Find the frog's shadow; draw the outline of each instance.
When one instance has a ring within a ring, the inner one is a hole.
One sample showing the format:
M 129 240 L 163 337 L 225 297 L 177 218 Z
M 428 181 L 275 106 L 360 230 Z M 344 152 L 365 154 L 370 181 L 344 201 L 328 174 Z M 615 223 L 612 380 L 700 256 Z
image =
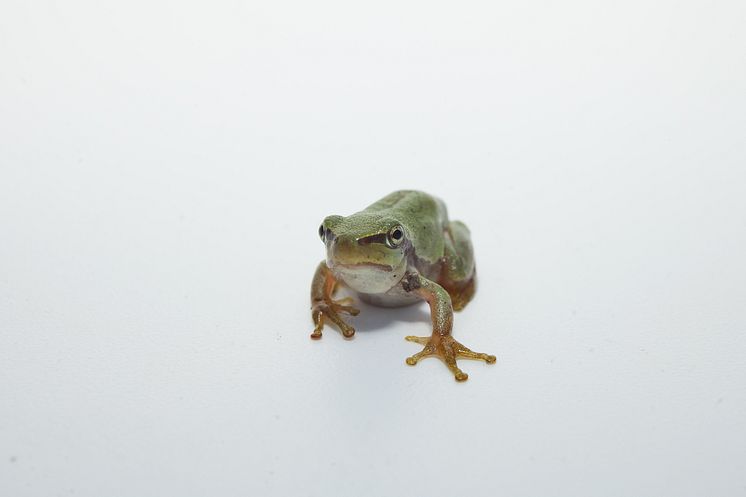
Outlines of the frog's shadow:
M 401 307 L 383 307 L 371 305 L 356 299 L 354 306 L 361 310 L 358 315 L 348 321 L 357 331 L 362 333 L 373 332 L 388 328 L 395 322 L 414 323 L 419 323 L 430 324 L 430 316 L 429 309 L 425 302 L 410 305 Z M 423 328 L 423 333 L 427 328 Z

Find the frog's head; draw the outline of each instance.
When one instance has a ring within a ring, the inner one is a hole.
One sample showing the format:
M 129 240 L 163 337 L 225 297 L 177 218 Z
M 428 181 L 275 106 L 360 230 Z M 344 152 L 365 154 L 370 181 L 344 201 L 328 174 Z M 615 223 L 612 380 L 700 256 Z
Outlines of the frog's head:
M 409 245 L 404 228 L 397 220 L 365 213 L 359 213 L 348 217 L 332 216 L 325 218 L 319 229 L 319 236 L 326 246 L 327 254 L 327 265 L 339 279 L 343 280 L 349 287 L 358 292 L 371 294 L 384 293 L 400 282 L 407 268 L 407 249 Z

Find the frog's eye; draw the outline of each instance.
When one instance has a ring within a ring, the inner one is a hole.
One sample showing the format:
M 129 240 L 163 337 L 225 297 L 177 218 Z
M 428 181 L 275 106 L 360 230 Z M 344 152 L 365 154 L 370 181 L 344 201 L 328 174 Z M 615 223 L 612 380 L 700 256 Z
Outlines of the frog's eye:
M 390 230 L 387 237 L 387 242 L 390 247 L 395 247 L 399 245 L 403 241 L 404 237 L 404 232 L 401 226 L 396 226 Z
M 319 236 L 322 241 L 325 241 L 325 229 L 323 224 L 319 226 L 318 232 Z

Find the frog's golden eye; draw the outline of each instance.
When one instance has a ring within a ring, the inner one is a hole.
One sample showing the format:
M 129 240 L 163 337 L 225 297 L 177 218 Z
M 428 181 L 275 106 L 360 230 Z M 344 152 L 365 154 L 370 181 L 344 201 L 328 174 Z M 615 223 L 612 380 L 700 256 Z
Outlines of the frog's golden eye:
M 395 247 L 399 245 L 403 241 L 404 237 L 404 232 L 401 226 L 394 226 L 389 232 L 387 238 L 387 242 L 390 247 Z
M 323 224 L 319 226 L 318 232 L 319 236 L 322 241 L 325 241 L 325 228 Z

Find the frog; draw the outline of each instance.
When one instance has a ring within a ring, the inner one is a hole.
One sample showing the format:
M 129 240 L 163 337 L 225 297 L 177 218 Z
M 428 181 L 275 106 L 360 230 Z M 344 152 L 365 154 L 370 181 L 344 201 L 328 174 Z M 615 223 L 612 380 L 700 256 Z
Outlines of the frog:
M 400 190 L 389 194 L 360 211 L 348 216 L 328 215 L 318 228 L 318 235 L 326 248 L 326 258 L 318 264 L 311 283 L 311 316 L 315 326 L 310 336 L 320 340 L 325 323 L 336 325 L 343 337 L 351 339 L 356 331 L 341 315 L 355 316 L 359 314 L 353 296 L 368 304 L 381 307 L 396 307 L 425 302 L 429 305 L 432 328 L 431 336 L 406 336 L 405 340 L 422 345 L 424 349 L 405 359 L 406 364 L 413 366 L 425 358 L 436 357 L 441 359 L 459 382 L 467 380 L 469 376 L 458 367 L 458 359 L 481 360 L 490 365 L 497 361 L 494 355 L 473 351 L 454 339 L 452 332 L 455 311 L 461 311 L 472 299 L 476 290 L 476 271 L 471 233 L 463 222 L 449 220 L 446 204 L 435 196 L 417 190 Z M 344 286 L 352 296 L 335 300 L 335 293 Z

